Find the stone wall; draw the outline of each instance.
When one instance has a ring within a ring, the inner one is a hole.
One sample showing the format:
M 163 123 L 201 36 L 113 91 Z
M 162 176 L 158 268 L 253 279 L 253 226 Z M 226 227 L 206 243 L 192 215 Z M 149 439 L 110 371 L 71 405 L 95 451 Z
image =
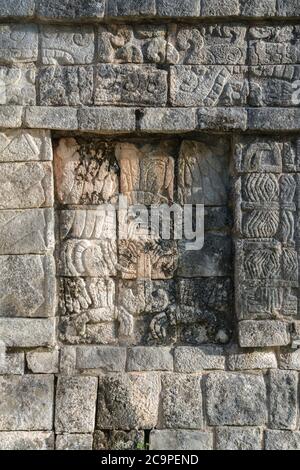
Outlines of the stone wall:
M 300 449 L 299 408 L 300 338 L 299 306 L 300 176 L 300 5 L 298 0 L 1 0 L 0 9 L 0 449 L 190 449 L 195 450 Z M 205 204 L 205 242 L 202 250 L 187 251 L 187 241 L 121 239 L 117 234 L 121 215 L 108 219 L 103 207 L 115 203 L 119 192 L 133 204 Z

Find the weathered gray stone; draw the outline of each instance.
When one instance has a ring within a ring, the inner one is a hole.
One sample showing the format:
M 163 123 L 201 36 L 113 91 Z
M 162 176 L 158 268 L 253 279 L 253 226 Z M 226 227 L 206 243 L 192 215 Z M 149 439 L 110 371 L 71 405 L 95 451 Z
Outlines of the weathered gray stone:
M 5 128 L 17 128 L 21 127 L 22 123 L 22 118 L 23 108 L 20 106 L 3 106 L 3 104 L 0 108 L 0 127 Z
M 73 20 L 87 18 L 100 18 L 104 16 L 105 6 L 105 0 L 67 0 L 62 3 L 61 0 L 51 0 L 50 2 L 46 0 L 37 0 L 37 12 L 38 16 L 43 18 L 64 19 L 68 19 Z
M 93 436 L 90 434 L 65 434 L 56 436 L 56 442 L 55 449 L 58 450 L 81 451 L 85 451 L 92 450 L 93 442 Z
M 200 108 L 197 113 L 198 119 L 198 123 L 199 129 L 203 130 L 212 131 L 246 131 L 248 126 L 248 115 L 246 109 L 232 108 Z
M 33 16 L 34 11 L 35 7 L 35 0 L 2 0 L 0 7 L 0 17 L 29 17 Z
M 277 0 L 239 0 L 240 2 L 241 15 L 249 17 L 270 17 L 275 16 L 276 12 Z
M 167 72 L 148 65 L 108 65 L 106 64 L 95 67 L 95 96 L 94 101 L 95 105 L 121 105 L 140 106 L 147 105 L 162 106 L 166 104 L 168 87 L 167 82 Z
M 125 371 L 126 359 L 126 349 L 121 347 L 116 348 L 114 347 L 90 347 L 80 347 L 76 348 L 76 368 L 83 370 L 89 370 L 96 369 L 104 373 L 113 372 L 121 372 Z
M 298 17 L 300 14 L 300 6 L 298 2 L 298 0 L 278 0 L 277 11 L 278 16 L 284 16 L 291 17 L 293 16 Z
M 44 257 L 32 255 L 17 256 L 13 255 L 0 257 L 0 301 L 1 317 L 48 317 L 54 315 L 55 305 L 55 293 L 56 289 L 55 276 L 55 266 L 54 259 L 49 256 Z
M 52 209 L 33 209 L 29 210 L 6 210 L 0 212 L 0 254 L 41 254 L 54 249 L 54 213 Z
M 245 321 L 239 322 L 239 342 L 241 347 L 249 347 L 247 348 L 258 347 L 285 346 L 290 343 L 290 335 L 288 331 L 288 324 L 278 321 L 269 320 L 263 321 L 254 320 L 256 321 Z
M 204 370 L 225 370 L 225 357 L 224 353 L 223 348 L 216 346 L 190 347 L 181 346 L 174 349 L 174 366 L 175 372 L 187 373 L 191 373 L 200 372 Z
M 53 192 L 52 167 L 50 163 L 46 162 L 28 162 L 24 163 L 2 163 L 0 177 L 0 209 L 19 209 L 26 208 L 51 207 L 53 204 Z
M 135 109 L 129 109 L 113 107 L 92 108 L 88 108 L 80 108 L 78 111 L 78 115 L 79 129 L 86 131 L 92 130 L 101 133 L 121 133 L 134 132 L 136 128 L 136 124 Z
M 0 66 L 0 105 L 15 105 L 19 106 L 28 105 L 36 105 L 36 90 L 35 86 L 36 78 L 36 70 L 34 66 L 30 65 L 24 66 Z
M 250 37 L 249 45 L 250 59 L 250 65 L 270 65 L 297 64 L 300 62 L 299 45 L 300 30 L 298 26 L 286 25 L 280 27 L 268 26 L 264 25 L 251 28 L 249 33 Z
M 300 349 L 296 349 L 298 350 L 285 352 L 286 351 L 281 351 L 279 355 L 279 367 L 282 369 L 289 370 L 293 370 L 300 371 Z
M 197 128 L 196 119 L 196 113 L 194 109 L 184 109 L 176 108 L 178 109 L 162 108 L 151 108 L 147 109 L 144 109 L 138 125 L 139 129 L 142 131 L 151 133 L 155 132 L 164 133 L 181 133 L 195 130 Z
M 116 16 L 120 17 L 125 16 L 154 16 L 156 11 L 155 4 L 155 0 L 128 0 L 125 2 L 122 0 L 108 0 L 108 16 Z
M 25 348 L 44 347 L 53 346 L 55 337 L 55 324 L 53 319 L 36 319 L 14 318 L 0 318 L 0 337 L 7 347 Z
M 153 430 L 150 434 L 150 450 L 174 450 L 178 451 L 183 450 L 205 450 L 205 451 L 213 449 L 213 434 L 209 432 L 194 431 L 188 430 Z
M 229 370 L 244 370 L 277 369 L 277 361 L 275 353 L 270 351 L 269 352 L 259 351 L 251 351 L 249 352 L 238 350 L 238 348 L 233 348 L 229 351 L 228 362 L 228 366 Z
M 276 108 L 264 108 L 260 109 L 248 109 L 248 126 L 249 130 L 262 131 L 278 131 L 287 130 L 285 131 L 294 130 L 300 130 L 300 109 Z
M 5 25 L 0 25 L 0 63 L 11 64 L 21 62 L 35 62 L 38 57 L 38 28 L 34 25 L 28 25 L 9 24 Z
M 272 431 L 267 429 L 265 440 L 265 447 L 268 451 L 272 450 L 291 451 L 300 451 L 300 432 L 280 431 L 276 430 Z
M 55 424 L 56 432 L 75 433 L 90 433 L 94 431 L 95 416 L 96 410 L 97 378 L 93 377 L 59 377 L 57 385 L 56 403 Z
M 234 450 L 243 451 L 250 450 L 248 451 L 261 450 L 262 448 L 262 433 L 261 429 L 257 428 L 231 427 L 225 427 L 221 428 L 216 428 L 216 449 L 226 451 Z
M 239 0 L 202 0 L 201 16 L 238 16 L 240 12 Z
M 67 107 L 54 107 L 52 108 L 47 106 L 43 107 L 39 106 L 40 107 L 29 107 L 25 109 L 24 125 L 29 128 L 47 129 L 66 130 L 78 130 L 77 108 Z
M 230 232 L 233 224 L 233 219 L 231 211 L 229 207 L 223 206 L 218 207 L 206 207 L 204 210 L 204 226 L 206 231 L 216 232 L 217 231 L 226 232 Z
M 0 409 L 0 429 L 5 431 L 24 430 L 52 430 L 54 387 L 54 376 L 25 375 L 27 376 L 20 376 L 0 377 L 0 388 L 1 392 Z
M 157 11 L 157 15 L 165 17 L 165 16 L 174 17 L 181 17 L 198 16 L 200 13 L 200 0 L 184 0 L 186 1 L 178 0 L 156 0 Z
M 37 130 L 33 130 L 29 132 L 27 130 L 19 129 L 17 130 L 9 130 L 0 132 L 0 162 L 16 162 L 20 161 L 24 162 L 27 161 L 52 160 L 53 157 L 52 152 L 52 148 L 50 132 Z
M 60 350 L 60 362 L 59 366 L 60 368 L 60 373 L 66 376 L 68 376 L 75 375 L 76 369 L 76 348 L 72 346 L 63 346 Z
M 267 419 L 266 392 L 266 387 L 262 376 L 255 375 L 216 372 L 208 375 L 206 386 L 206 393 L 208 420 L 210 425 L 256 426 L 264 425 Z
M 93 66 L 50 66 L 40 68 L 38 75 L 38 81 L 40 100 L 39 104 L 43 106 L 67 106 L 92 105 L 93 84 Z
M 17 431 L 13 432 L 0 432 L 0 450 L 9 451 L 25 451 L 32 450 L 36 451 L 45 450 L 54 450 L 54 434 L 50 432 L 34 431 L 29 432 L 23 431 Z
M 151 429 L 157 425 L 160 388 L 160 382 L 159 375 L 154 373 L 136 374 L 122 374 L 100 377 L 99 384 L 97 422 L 96 429 L 118 429 L 122 430 L 141 429 Z
M 173 106 L 193 107 L 197 106 L 201 107 L 246 106 L 249 92 L 246 67 L 240 66 L 231 66 L 209 65 L 205 66 L 193 65 L 180 65 L 171 67 L 170 78 L 170 99 Z
M 270 427 L 274 429 L 283 429 L 296 430 L 298 419 L 298 375 L 296 372 L 284 371 L 270 371 Z
M 93 62 L 95 49 L 94 40 L 94 31 L 92 26 L 71 26 L 43 26 L 41 36 L 41 51 L 42 63 L 46 65 L 58 65 L 89 64 Z
M 161 404 L 162 416 L 161 416 L 163 428 L 169 428 L 198 429 L 202 429 L 203 425 L 202 399 L 201 384 L 201 376 L 194 376 L 182 374 L 165 374 L 162 378 L 162 385 Z
M 10 353 L 6 352 L 4 356 L 4 360 L 0 363 L 0 375 L 23 375 L 24 373 L 25 361 L 24 353 L 18 352 L 20 353 Z
M 170 348 L 164 347 L 138 347 L 132 348 L 128 350 L 127 369 L 129 371 L 143 371 L 160 370 L 164 371 L 173 370 L 173 357 Z
M 146 450 L 145 443 L 145 437 L 143 431 L 110 431 L 109 433 L 100 431 L 96 431 L 94 434 L 94 441 L 93 446 L 94 450 L 119 450 L 117 451 L 126 450 Z
M 28 352 L 26 355 L 27 366 L 30 371 L 35 374 L 44 374 L 59 373 L 59 353 L 58 349 L 56 349 L 52 351 L 46 351 Z

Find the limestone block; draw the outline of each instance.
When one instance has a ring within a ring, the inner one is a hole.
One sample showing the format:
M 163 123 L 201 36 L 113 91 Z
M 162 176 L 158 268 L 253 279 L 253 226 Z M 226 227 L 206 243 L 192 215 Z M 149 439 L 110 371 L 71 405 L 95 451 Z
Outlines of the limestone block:
M 266 388 L 264 380 L 262 376 L 256 375 L 215 372 L 210 374 L 207 379 L 206 386 L 207 409 L 209 424 L 214 426 L 217 425 L 243 426 L 259 426 L 265 424 L 267 419 L 266 392 Z
M 97 431 L 94 434 L 94 450 L 115 450 L 119 451 L 126 450 L 145 450 L 145 437 L 143 431 L 111 431 L 107 432 Z
M 170 348 L 164 347 L 159 347 L 136 347 L 128 349 L 127 370 L 130 371 L 143 371 L 160 370 L 164 371 L 173 370 L 173 357 Z
M 52 429 L 54 388 L 54 377 L 49 375 L 38 376 L 40 375 L 27 375 L 25 376 L 7 376 L 0 377 L 1 400 L 0 403 L 0 429 L 7 431 L 36 431 L 34 430 L 44 431 Z
M 300 14 L 300 6 L 297 0 L 278 0 L 277 11 L 278 16 L 284 16 L 291 17 L 293 16 L 298 17 Z
M 46 162 L 42 163 L 36 162 L 27 162 L 25 163 L 2 163 L 0 177 L 0 209 L 15 209 L 49 207 L 53 206 L 53 192 L 52 167 L 50 163 Z
M 160 384 L 159 375 L 154 373 L 147 373 L 143 374 L 117 374 L 109 376 L 100 377 L 99 384 L 97 422 L 96 429 L 117 429 L 121 430 L 142 429 L 151 429 L 157 425 L 160 388 Z
M 200 0 L 186 0 L 183 2 L 180 0 L 156 0 L 157 10 L 157 15 L 161 16 L 182 17 L 192 17 L 200 15 Z
M 168 428 L 197 429 L 202 429 L 203 425 L 202 400 L 201 383 L 201 376 L 194 376 L 182 374 L 164 374 L 162 378 L 162 391 L 161 398 L 162 402 L 161 406 L 162 412 L 162 428 Z
M 74 130 L 78 129 L 77 108 L 67 107 L 47 107 L 38 106 L 34 107 L 29 107 L 25 109 L 24 125 L 29 128 L 47 129 L 66 130 Z
M 239 0 L 240 2 L 241 15 L 248 17 L 271 17 L 276 15 L 277 0 Z
M 43 26 L 41 36 L 41 51 L 42 63 L 46 65 L 64 65 L 85 64 L 89 64 L 93 62 L 95 49 L 94 40 L 94 32 L 92 26 L 81 26 L 79 27 L 71 25 L 73 26 Z
M 265 441 L 266 450 L 274 450 L 289 451 L 287 450 L 294 451 L 298 451 L 300 448 L 300 432 L 281 431 L 277 430 L 267 430 L 266 433 L 266 443 Z
M 93 84 L 93 66 L 55 66 L 41 67 L 38 74 L 38 84 L 40 92 L 40 100 L 39 104 L 43 106 L 75 106 L 88 105 L 92 104 Z
M 11 24 L 9 25 L 0 25 L 0 62 L 8 64 L 12 64 L 22 62 L 35 62 L 38 57 L 38 30 L 36 25 L 23 25 Z
M 279 366 L 281 369 L 290 370 L 295 370 L 300 371 L 300 349 L 293 351 L 281 351 L 279 357 Z
M 54 315 L 55 305 L 55 267 L 53 257 L 43 256 L 27 255 L 21 256 L 9 255 L 7 256 L 0 256 L 0 275 L 1 281 L 0 286 L 0 305 L 1 317 L 48 317 Z
M 94 430 L 96 408 L 97 378 L 91 377 L 59 377 L 57 385 L 56 403 L 55 424 L 56 432 L 75 433 L 92 433 Z
M 128 0 L 125 2 L 122 0 L 108 0 L 108 16 L 116 16 L 120 17 L 125 16 L 154 16 L 156 11 L 155 4 L 155 0 Z
M 174 366 L 175 372 L 186 373 L 193 373 L 200 372 L 204 370 L 225 370 L 225 357 L 224 352 L 222 347 L 215 346 L 191 347 L 181 346 L 174 349 Z
M 150 434 L 150 450 L 171 450 L 175 451 L 188 450 L 200 450 L 207 451 L 213 449 L 213 434 L 209 432 L 205 432 L 188 430 L 153 430 Z
M 16 162 L 18 161 L 23 162 L 27 161 L 52 160 L 52 148 L 50 132 L 37 130 L 28 131 L 19 129 L 21 130 L 9 130 L 0 132 L 0 162 Z
M 240 9 L 239 0 L 201 0 L 202 2 L 201 12 L 201 16 L 238 16 L 240 13 Z
M 284 346 L 288 345 L 290 342 L 290 335 L 288 331 L 288 325 L 284 322 L 268 320 L 265 321 L 261 320 L 257 320 L 253 321 L 245 321 L 239 322 L 239 341 L 241 347 L 261 347 Z
M 216 433 L 216 446 L 217 450 L 228 451 L 233 450 L 243 451 L 250 450 L 248 451 L 261 450 L 262 448 L 262 432 L 260 428 L 231 427 L 224 427 L 222 428 L 217 428 Z
M 271 65 L 296 64 L 300 62 L 300 54 L 299 50 L 300 40 L 300 30 L 299 26 L 285 26 L 276 27 L 272 26 L 261 26 L 250 28 L 250 61 L 251 65 Z
M 298 419 L 298 375 L 296 372 L 284 371 L 275 371 L 270 371 L 270 427 L 274 429 L 281 429 L 296 430 Z
M 54 214 L 52 209 L 33 209 L 29 210 L 6 210 L 0 212 L 0 254 L 40 254 L 54 249 Z
M 247 77 L 247 68 L 242 66 L 200 65 L 179 65 L 171 67 L 170 80 L 170 99 L 173 106 L 193 107 L 197 106 L 201 107 L 246 106 L 249 93 L 249 89 Z
M 84 346 L 76 348 L 76 367 L 81 370 L 94 370 L 94 369 L 103 373 L 116 372 L 124 372 L 126 364 L 126 349 L 121 347 L 105 347 Z
M 36 90 L 35 86 L 36 80 L 36 71 L 35 67 L 30 65 L 26 66 L 19 67 L 13 66 L 10 67 L 6 66 L 0 66 L 0 105 L 14 105 L 21 106 L 25 105 L 28 106 L 36 104 Z
M 248 126 L 250 130 L 268 131 L 269 130 L 274 131 L 291 130 L 295 130 L 299 131 L 300 127 L 300 110 L 297 108 L 257 108 L 255 109 L 248 109 Z
M 76 348 L 73 346 L 64 346 L 60 348 L 60 362 L 59 367 L 60 373 L 66 376 L 70 376 L 75 375 L 76 367 Z
M 178 108 L 174 109 L 170 108 L 148 108 L 143 110 L 142 116 L 138 124 L 141 131 L 152 133 L 181 133 L 195 130 L 197 128 L 196 119 L 196 112 L 194 109 Z
M 1 362 L 0 369 L 0 374 L 3 375 L 23 375 L 24 373 L 25 361 L 24 353 L 10 353 L 6 352 L 4 358 L 5 359 Z
M 55 333 L 55 324 L 53 319 L 38 319 L 16 318 L 0 318 L 0 334 L 1 340 L 5 343 L 7 347 L 22 348 L 49 347 L 54 345 Z
M 248 127 L 248 114 L 246 109 L 236 108 L 200 108 L 198 111 L 198 123 L 199 129 L 210 131 L 246 131 Z
M 55 449 L 58 450 L 81 451 L 85 451 L 92 450 L 93 442 L 93 436 L 90 434 L 65 434 L 56 436 L 56 442 Z
M 94 104 L 99 105 L 150 106 L 162 106 L 166 105 L 168 88 L 167 81 L 167 72 L 156 68 L 150 65 L 100 65 L 95 68 L 95 93 Z
M 51 351 L 38 351 L 28 352 L 26 355 L 27 366 L 30 371 L 35 374 L 53 374 L 59 372 L 59 353 L 58 349 Z
M 68 19 L 72 20 L 88 18 L 101 18 L 104 16 L 105 6 L 105 0 L 67 0 L 62 3 L 60 0 L 51 0 L 51 3 L 47 0 L 37 0 L 37 12 L 38 16 L 42 18 L 53 19 Z
M 0 127 L 5 128 L 17 128 L 21 127 L 22 121 L 23 106 L 6 106 L 2 105 L 0 108 Z
M 45 450 L 54 450 L 54 437 L 53 433 L 49 432 L 35 431 L 28 432 L 24 431 L 13 431 L 11 432 L 0 432 L 0 450 L 9 451 L 25 451 L 32 450 L 36 451 Z
M 35 7 L 35 0 L 2 0 L 0 7 L 0 17 L 29 17 L 33 16 L 34 11 Z
M 169 61 L 174 64 L 178 64 L 195 65 L 199 64 L 216 65 L 242 65 L 246 64 L 246 54 L 247 50 L 246 35 L 246 28 L 239 26 L 201 25 L 189 26 L 175 25 L 172 26 L 169 38 L 170 43 L 169 48 Z
M 100 26 L 99 30 L 98 45 L 98 58 L 100 63 L 112 63 L 116 64 L 129 63 L 139 64 L 146 63 L 151 63 L 155 64 L 166 63 L 167 59 L 167 41 L 166 39 L 167 31 L 165 26 L 158 26 L 150 24 L 146 25 L 125 25 L 113 24 L 111 25 Z
M 178 169 L 178 197 L 180 204 L 205 204 L 205 206 L 218 206 L 227 204 L 229 193 L 229 152 L 227 140 L 223 138 L 217 140 L 210 138 L 206 141 L 183 141 L 180 149 Z
M 228 363 L 228 369 L 234 371 L 234 370 L 241 371 L 245 370 L 276 369 L 277 367 L 277 361 L 276 356 L 274 352 L 269 352 L 253 351 L 247 352 L 244 350 L 238 350 L 238 348 L 231 348 L 229 352 Z
M 86 131 L 92 130 L 98 133 L 121 133 L 134 132 L 136 129 L 136 123 L 135 110 L 127 108 L 110 107 L 94 108 L 88 107 L 86 108 L 79 108 L 78 113 L 79 129 Z

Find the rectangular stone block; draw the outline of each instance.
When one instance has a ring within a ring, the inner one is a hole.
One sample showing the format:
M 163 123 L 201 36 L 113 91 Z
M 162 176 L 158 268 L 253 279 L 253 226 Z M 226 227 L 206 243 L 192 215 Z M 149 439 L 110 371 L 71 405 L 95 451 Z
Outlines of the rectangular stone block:
M 5 128 L 17 128 L 21 127 L 22 123 L 22 119 L 23 107 L 21 106 L 6 106 L 2 105 L 0 108 L 0 127 Z
M 145 25 L 135 24 L 128 25 L 126 24 L 112 24 L 99 27 L 97 58 L 101 63 L 109 63 L 120 64 L 131 63 L 140 64 L 145 63 L 162 64 L 167 62 L 167 49 L 168 45 L 167 40 L 167 26 L 150 24 Z
M 298 0 L 278 0 L 277 9 L 277 15 L 280 16 L 284 16 L 291 17 L 296 16 L 294 17 L 299 17 L 300 13 L 300 6 L 298 2 Z
M 88 18 L 101 18 L 104 16 L 105 6 L 105 0 L 76 0 L 61 2 L 61 0 L 51 0 L 51 2 L 44 0 L 37 0 L 37 13 L 38 17 L 50 19 L 67 19 L 72 20 Z
M 0 105 L 5 105 L 30 106 L 36 104 L 36 70 L 34 66 L 27 65 L 29 66 L 0 66 Z
M 276 15 L 277 0 L 240 0 L 240 10 L 241 8 L 240 14 L 247 17 L 271 17 Z
M 107 0 L 108 16 L 119 17 L 126 16 L 130 17 L 141 16 L 154 16 L 156 12 L 155 1 L 157 0 L 128 0 L 125 2 L 122 0 Z
M 138 128 L 142 131 L 152 133 L 181 133 L 195 130 L 197 128 L 196 117 L 196 110 L 183 108 L 182 109 L 162 108 L 151 108 L 143 110 L 142 115 L 138 123 Z
M 196 64 L 219 65 L 245 65 L 247 48 L 246 37 L 246 27 L 225 25 L 226 26 L 214 25 L 200 25 L 190 26 L 172 25 L 170 30 L 168 48 L 168 58 L 170 63 L 175 64 L 198 65 Z
M 96 428 L 105 430 L 114 429 L 124 430 L 139 429 L 151 429 L 157 425 L 160 388 L 160 378 L 158 374 L 152 373 L 147 373 L 143 374 L 116 374 L 99 378 L 99 385 L 97 415 L 97 421 Z
M 9 130 L 0 132 L 0 162 L 18 162 L 46 160 L 52 160 L 52 146 L 50 132 L 37 130 L 27 131 L 29 130 Z
M 118 372 L 124 372 L 126 364 L 126 349 L 121 347 L 100 347 L 89 346 L 85 347 L 76 347 L 76 365 L 77 369 L 83 370 L 92 370 L 94 369 L 100 371 L 101 373 Z
M 1 362 L 0 367 L 0 375 L 23 375 L 24 373 L 25 361 L 24 353 L 10 353 L 6 352 L 4 356 L 4 360 Z M 0 441 L 1 443 L 1 438 Z
M 284 371 L 270 371 L 270 427 L 274 429 L 281 429 L 296 430 L 298 421 L 298 403 L 299 399 L 298 392 L 298 375 L 296 372 Z
M 240 13 L 240 9 L 239 0 L 201 0 L 201 16 L 209 16 L 207 17 L 214 16 L 238 16 Z
M 72 106 L 91 105 L 93 102 L 93 66 L 49 66 L 47 67 L 41 67 L 38 74 L 38 81 L 40 101 L 39 104 L 43 106 Z
M 300 66 L 284 65 L 279 65 L 269 66 L 264 66 L 250 67 L 249 75 L 250 85 L 249 105 L 257 107 L 288 107 L 299 106 L 299 88 Z
M 208 420 L 209 425 L 215 426 L 219 425 L 240 426 L 260 426 L 266 423 L 267 419 L 267 400 L 265 383 L 262 375 L 254 375 L 216 372 L 208 375 L 206 383 L 206 393 Z
M 60 65 L 89 64 L 93 62 L 95 49 L 94 40 L 94 31 L 92 26 L 81 26 L 80 27 L 74 26 L 42 26 L 41 37 L 41 53 L 42 63 L 46 65 Z
M 29 17 L 33 16 L 35 8 L 35 0 L 2 0 L 0 7 L 0 18 L 11 17 Z
M 167 102 L 168 87 L 167 80 L 168 75 L 166 71 L 156 69 L 155 67 L 144 65 L 145 66 L 135 65 L 100 65 L 95 68 L 95 92 L 94 105 L 101 105 L 148 106 L 164 106 Z
M 16 376 L 4 377 L 0 377 L 0 388 L 1 392 L 0 411 L 0 431 L 33 431 L 37 430 L 41 431 L 52 430 L 54 389 L 54 377 L 45 375 L 41 376 L 37 375 L 33 376 L 28 375 L 21 377 Z
M 55 305 L 55 288 L 56 284 L 55 277 L 55 268 L 54 259 L 49 256 L 43 256 L 27 255 L 21 256 L 10 255 L 6 256 L 0 256 L 0 305 L 1 317 L 48 317 L 54 315 Z
M 300 44 L 300 27 L 298 26 L 289 25 L 284 27 L 282 26 L 277 27 L 271 26 L 261 26 L 250 28 L 250 64 L 255 65 L 269 65 L 298 64 L 300 61 L 300 52 L 299 48 Z
M 98 133 L 106 133 L 106 134 L 134 132 L 136 129 L 136 117 L 134 109 L 129 109 L 113 107 L 92 108 L 89 107 L 85 108 L 79 108 L 78 113 L 79 129 L 86 131 L 95 131 Z
M 275 369 L 277 368 L 277 361 L 276 356 L 274 352 L 262 352 L 258 351 L 248 352 L 239 351 L 238 348 L 233 348 L 229 351 L 228 362 L 228 368 L 233 371 L 235 370 L 239 371 L 248 370 Z
M 65 434 L 56 436 L 56 443 L 55 450 L 83 451 L 87 451 L 92 450 L 93 442 L 93 435 L 89 434 Z
M 267 451 L 275 450 L 278 451 L 300 451 L 300 432 L 296 432 L 273 430 L 267 430 L 265 440 L 265 447 Z
M 63 432 L 66 433 L 92 433 L 94 429 L 96 409 L 97 387 L 97 378 L 93 377 L 59 377 L 57 385 L 55 423 L 55 429 L 57 433 Z
M 223 451 L 251 451 L 262 450 L 262 433 L 261 429 L 257 428 L 231 427 L 224 427 L 222 428 L 217 428 L 216 433 L 216 449 Z
M 130 371 L 149 371 L 153 370 L 172 371 L 173 369 L 173 356 L 171 352 L 170 348 L 164 347 L 137 347 L 128 349 L 127 370 Z
M 94 436 L 93 449 L 102 451 L 105 450 L 115 450 L 119 451 L 124 450 L 144 450 L 145 446 L 144 442 L 145 440 L 145 436 L 143 431 L 138 431 L 134 430 L 132 431 L 110 431 L 109 433 L 100 431 L 95 431 Z
M 53 206 L 53 192 L 52 167 L 50 163 L 27 162 L 29 163 L 1 163 L 0 184 L 0 209 L 15 209 L 49 207 Z
M 162 450 L 164 451 L 169 450 L 173 451 L 190 450 L 198 450 L 207 451 L 213 449 L 213 434 L 209 432 L 205 432 L 188 430 L 152 430 L 150 434 L 150 450 Z
M 300 371 L 300 349 L 298 349 L 294 351 L 281 351 L 279 357 L 279 367 L 282 369 L 289 370 L 293 370 Z
M 290 343 L 290 334 L 288 330 L 288 324 L 283 322 L 268 320 L 265 321 L 261 320 L 257 320 L 253 321 L 245 321 L 239 322 L 239 342 L 241 347 L 247 347 L 251 348 L 256 347 L 262 347 L 285 346 Z
M 162 428 L 202 429 L 203 425 L 202 399 L 201 384 L 201 376 L 195 376 L 180 374 L 164 374 L 162 378 L 161 409 Z
M 60 350 L 56 349 L 52 351 L 38 351 L 28 352 L 26 355 L 27 366 L 30 371 L 35 374 L 54 374 L 59 372 L 59 351 Z
M 52 209 L 33 209 L 29 210 L 6 210 L 0 212 L 0 255 L 17 254 L 42 254 L 46 252 L 51 252 L 54 248 L 55 243 L 54 236 L 54 213 Z
M 0 62 L 2 63 L 9 64 L 31 62 L 35 62 L 38 57 L 38 30 L 36 25 L 28 25 L 8 24 L 6 25 L 0 25 Z
M 30 128 L 44 129 L 67 130 L 78 130 L 77 108 L 67 107 L 47 107 L 37 106 L 35 107 L 30 107 L 26 108 L 24 118 L 24 123 L 25 127 Z
M 256 109 L 248 109 L 248 126 L 249 130 L 270 131 L 289 131 L 300 130 L 300 109 L 290 108 L 258 108 Z
M 54 434 L 50 432 L 34 431 L 29 432 L 23 431 L 14 431 L 10 432 L 0 432 L 0 450 L 7 451 L 26 451 L 31 450 L 35 451 L 48 450 L 54 450 Z
M 247 75 L 247 68 L 242 66 L 232 66 L 210 65 L 205 66 L 193 65 L 180 65 L 171 67 L 170 78 L 170 99 L 173 106 L 193 107 L 197 106 L 202 107 L 231 106 L 245 106 L 248 100 L 249 90 Z
M 246 131 L 248 127 L 248 114 L 246 109 L 236 108 L 200 108 L 197 113 L 198 123 L 199 129 L 203 130 L 212 131 Z
M 200 4 L 201 0 L 187 0 L 183 1 L 179 0 L 156 0 L 157 11 L 157 15 L 165 17 L 194 17 L 199 16 L 200 12 Z
M 53 346 L 55 338 L 55 323 L 53 319 L 4 318 L 0 318 L 0 335 L 1 339 L 7 347 L 20 348 L 48 347 Z
M 225 357 L 224 353 L 223 348 L 216 346 L 190 347 L 181 346 L 174 349 L 174 366 L 175 372 L 186 373 L 193 373 L 200 372 L 204 370 L 225 370 Z

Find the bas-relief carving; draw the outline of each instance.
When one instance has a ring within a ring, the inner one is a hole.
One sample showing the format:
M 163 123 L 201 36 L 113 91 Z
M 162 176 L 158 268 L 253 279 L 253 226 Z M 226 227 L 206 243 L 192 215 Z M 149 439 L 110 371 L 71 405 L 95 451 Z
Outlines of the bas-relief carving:
M 35 86 L 36 72 L 35 66 L 29 66 L 17 67 L 12 67 L 0 66 L 0 105 L 15 105 L 19 106 L 32 105 L 36 105 L 36 90 Z
M 0 27 L 0 61 L 5 63 L 34 62 L 38 59 L 38 28 L 34 25 L 2 25 Z
M 250 61 L 251 65 L 299 64 L 300 58 L 300 30 L 299 25 L 285 25 L 283 26 L 259 26 L 250 28 Z

